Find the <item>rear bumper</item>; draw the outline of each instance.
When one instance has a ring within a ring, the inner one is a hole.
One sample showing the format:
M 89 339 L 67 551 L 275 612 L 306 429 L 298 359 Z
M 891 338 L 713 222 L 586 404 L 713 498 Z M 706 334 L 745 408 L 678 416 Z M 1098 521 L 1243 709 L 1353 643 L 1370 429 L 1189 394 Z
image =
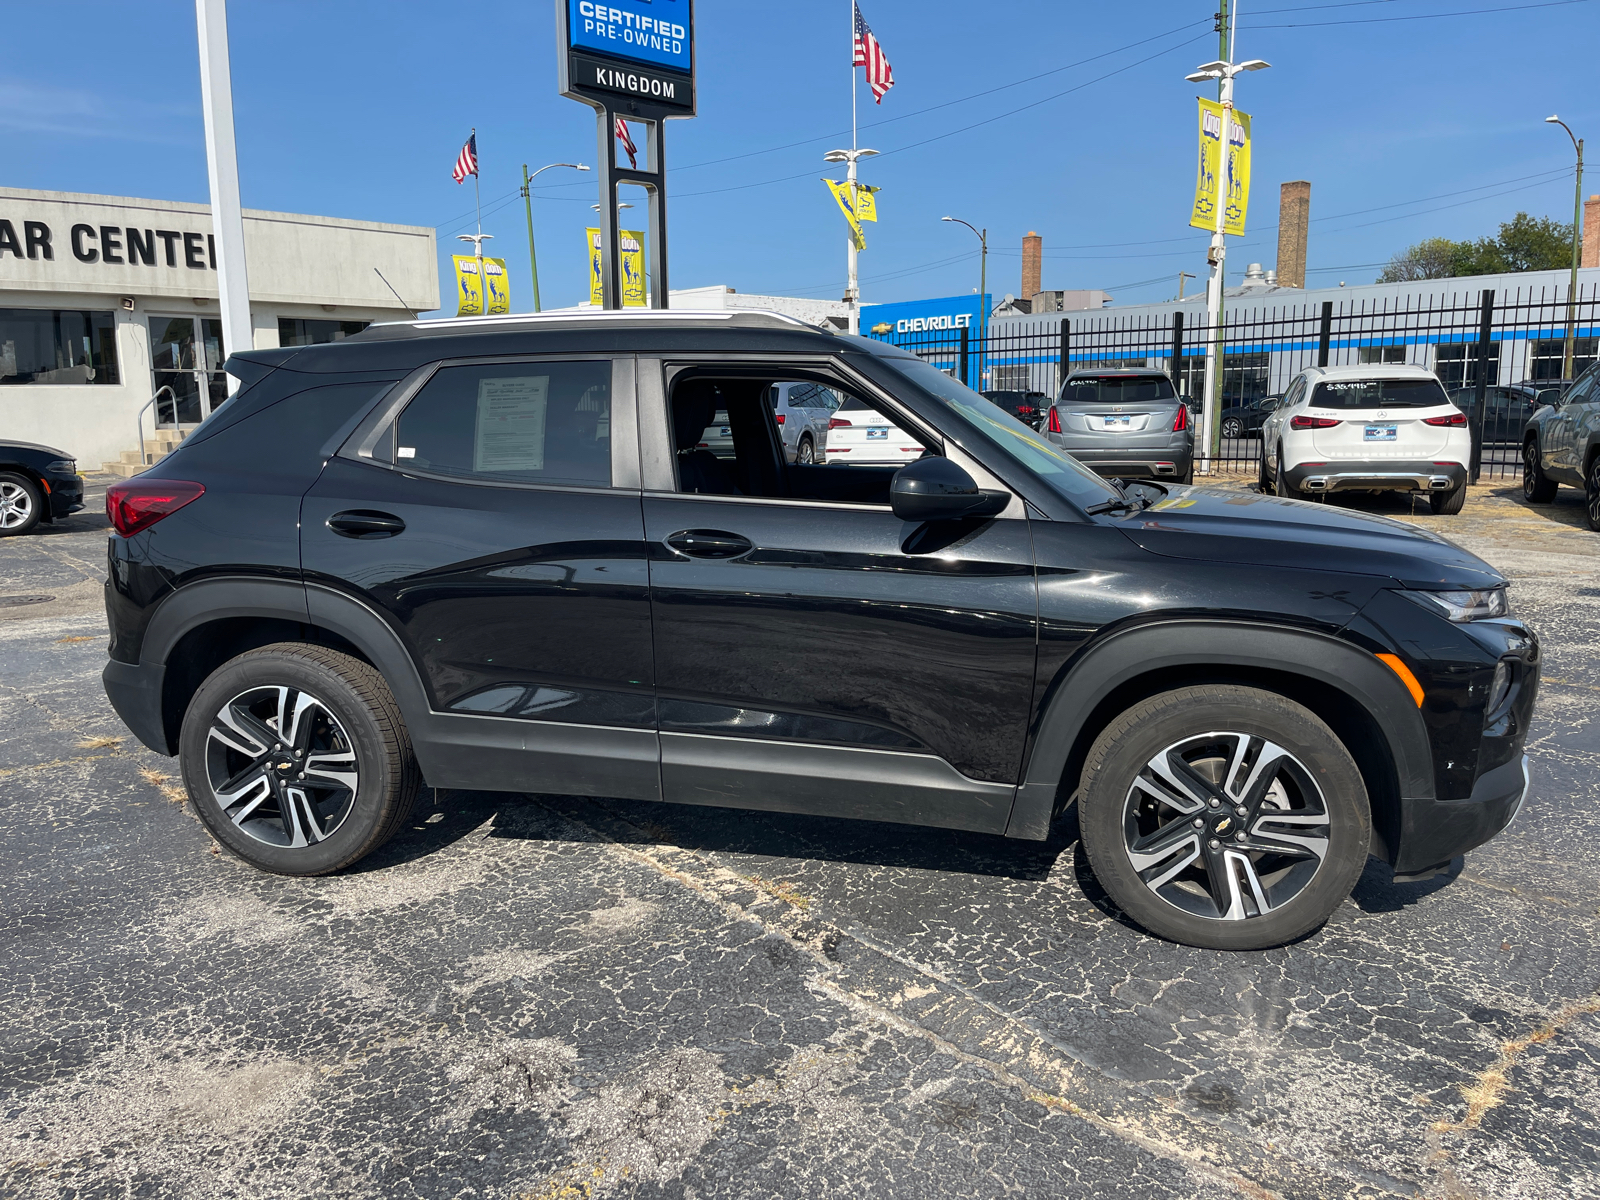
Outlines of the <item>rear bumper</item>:
M 1064 440 L 1056 443 L 1067 453 L 1097 473 L 1109 477 L 1167 478 L 1174 479 L 1186 477 L 1190 468 L 1193 447 L 1187 444 L 1155 447 L 1077 447 Z
M 1521 755 L 1479 777 L 1469 798 L 1462 800 L 1415 799 L 1404 802 L 1400 842 L 1393 869 L 1398 873 L 1415 873 L 1448 861 L 1489 841 L 1510 824 L 1524 806 L 1529 792 L 1528 756 Z
M 176 749 L 167 744 L 163 721 L 162 695 L 165 665 L 145 663 L 131 664 L 112 660 L 107 663 L 102 675 L 104 689 L 116 713 L 142 744 L 163 755 L 172 755 Z
M 1283 480 L 1289 490 L 1305 492 L 1331 492 L 1357 490 L 1390 490 L 1436 492 L 1450 492 L 1467 482 L 1467 467 L 1456 463 L 1443 464 L 1420 460 L 1349 459 L 1302 464 L 1284 469 Z

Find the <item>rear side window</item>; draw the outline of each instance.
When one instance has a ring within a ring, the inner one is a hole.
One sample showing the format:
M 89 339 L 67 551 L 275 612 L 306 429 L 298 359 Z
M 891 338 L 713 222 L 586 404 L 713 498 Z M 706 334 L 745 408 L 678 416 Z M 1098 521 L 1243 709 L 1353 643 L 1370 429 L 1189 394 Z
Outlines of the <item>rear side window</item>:
M 1436 379 L 1398 379 L 1326 380 L 1317 384 L 1310 402 L 1312 408 L 1355 409 L 1411 407 L 1434 407 L 1450 403 L 1442 385 Z
M 609 486 L 611 478 L 609 394 L 612 367 L 608 361 L 516 363 L 445 367 L 438 371 L 408 404 L 397 425 L 396 465 L 448 476 L 498 482 Z
M 1068 403 L 1109 404 L 1144 403 L 1174 399 L 1176 393 L 1169 379 L 1163 376 L 1118 376 L 1096 377 L 1081 376 L 1070 379 L 1063 387 L 1061 399 Z

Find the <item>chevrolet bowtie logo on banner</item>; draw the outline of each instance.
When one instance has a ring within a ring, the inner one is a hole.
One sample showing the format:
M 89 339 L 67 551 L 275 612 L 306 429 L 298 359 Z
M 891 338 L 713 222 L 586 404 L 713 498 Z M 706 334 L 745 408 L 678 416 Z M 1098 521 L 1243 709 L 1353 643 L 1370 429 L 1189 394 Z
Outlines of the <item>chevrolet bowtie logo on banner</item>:
M 822 180 L 829 188 L 851 228 L 857 250 L 865 249 L 866 244 L 860 222 L 866 221 L 877 222 L 877 217 L 874 193 L 879 189 L 858 183 L 854 185 L 856 194 L 852 204 L 849 182 L 841 183 L 826 179 Z
M 1215 230 L 1219 180 L 1223 181 L 1226 189 L 1222 201 L 1226 206 L 1224 232 L 1236 236 L 1244 234 L 1249 192 L 1251 161 L 1251 117 L 1233 109 L 1225 157 L 1222 145 L 1226 112 L 1218 102 L 1199 99 L 1199 159 L 1194 203 L 1190 221 L 1191 226 L 1207 230 Z
M 471 316 L 482 315 L 484 311 L 482 280 L 479 274 L 478 261 L 475 256 L 455 255 L 453 259 L 458 292 L 458 316 Z
M 488 315 L 506 314 L 511 311 L 508 282 L 504 258 L 484 258 L 483 263 L 483 287 L 487 302 L 486 311 Z

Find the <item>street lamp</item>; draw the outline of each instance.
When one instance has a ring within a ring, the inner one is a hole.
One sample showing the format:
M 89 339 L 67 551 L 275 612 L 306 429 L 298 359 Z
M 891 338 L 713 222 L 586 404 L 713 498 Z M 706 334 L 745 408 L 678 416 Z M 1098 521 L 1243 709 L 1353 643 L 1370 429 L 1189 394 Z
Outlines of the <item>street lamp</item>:
M 853 229 L 848 240 L 847 262 L 848 266 L 848 281 L 845 301 L 849 307 L 848 314 L 848 332 L 853 335 L 859 333 L 859 309 L 860 297 L 858 279 L 858 252 Z M 879 155 L 875 149 L 834 149 L 824 155 L 824 161 L 831 163 L 847 163 L 847 178 L 852 204 L 855 204 L 858 161 L 863 158 Z
M 1204 64 L 1185 77 L 1192 84 L 1212 79 L 1220 80 L 1220 100 L 1224 115 L 1221 143 L 1222 178 L 1218 181 L 1215 223 L 1208 254 L 1210 268 L 1207 291 L 1209 328 L 1200 427 L 1199 474 L 1210 474 L 1217 432 L 1218 394 L 1220 387 L 1221 323 L 1225 263 L 1226 181 L 1227 155 L 1232 121 L 1234 80 L 1237 75 L 1267 68 L 1270 64 L 1260 59 L 1237 62 L 1219 60 Z M 1229 53 L 1232 58 L 1236 24 L 1230 35 Z
M 1556 115 L 1550 115 L 1545 122 L 1560 125 L 1568 134 L 1574 145 L 1576 153 L 1575 199 L 1571 269 L 1567 302 L 1567 316 L 1562 379 L 1567 381 L 1573 379 L 1575 343 L 1575 307 L 1580 257 L 1582 209 L 1583 140 L 1576 137 L 1572 130 Z
M 974 232 L 980 239 L 981 251 L 980 272 L 979 308 L 981 313 L 979 355 L 977 377 L 981 384 L 984 378 L 983 350 L 986 345 L 987 333 L 988 309 L 986 283 L 987 229 L 980 230 L 967 221 L 950 216 L 943 216 L 942 221 L 962 224 Z M 964 379 L 963 383 L 969 382 Z
M 586 172 L 591 169 L 585 164 L 552 163 L 538 169 L 529 175 L 526 163 L 522 164 L 523 179 L 521 194 L 525 201 L 533 284 L 534 312 L 541 312 L 541 305 L 531 205 L 531 180 L 544 171 L 557 167 L 568 168 Z

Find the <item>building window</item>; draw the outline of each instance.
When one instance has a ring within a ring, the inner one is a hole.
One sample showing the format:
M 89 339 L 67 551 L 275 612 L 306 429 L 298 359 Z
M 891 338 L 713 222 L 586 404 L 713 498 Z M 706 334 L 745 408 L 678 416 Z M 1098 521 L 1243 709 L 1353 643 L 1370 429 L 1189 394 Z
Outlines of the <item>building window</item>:
M 1533 340 L 1529 358 L 1529 378 L 1537 381 L 1561 379 L 1564 365 L 1565 339 Z M 1574 338 L 1573 378 L 1595 363 L 1600 338 Z
M 335 342 L 362 332 L 370 322 L 362 321 L 342 321 L 318 319 L 280 318 L 278 323 L 280 347 L 297 347 Z
M 0 385 L 21 384 L 119 384 L 114 313 L 31 309 L 0 309 Z
M 1406 346 L 1368 346 L 1359 348 L 1358 361 L 1361 365 L 1384 364 L 1403 364 L 1407 362 Z
M 1447 390 L 1463 387 L 1475 387 L 1478 382 L 1478 344 L 1473 341 L 1435 344 L 1435 372 Z M 1496 341 L 1489 344 L 1486 386 L 1497 386 L 1501 345 Z

